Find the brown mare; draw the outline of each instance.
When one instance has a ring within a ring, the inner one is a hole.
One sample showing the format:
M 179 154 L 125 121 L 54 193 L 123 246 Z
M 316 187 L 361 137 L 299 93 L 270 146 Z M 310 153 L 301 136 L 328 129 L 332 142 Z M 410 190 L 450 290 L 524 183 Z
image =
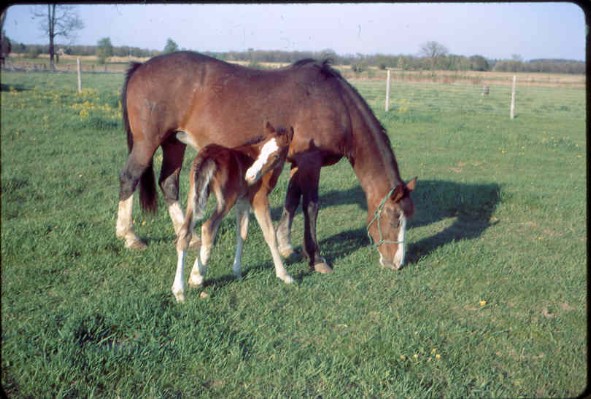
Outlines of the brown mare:
M 221 221 L 236 203 L 237 241 L 233 270 L 236 277 L 241 278 L 241 263 L 243 243 L 247 236 L 249 213 L 251 206 L 271 252 L 277 277 L 288 284 L 294 281 L 285 269 L 278 250 L 275 233 L 271 219 L 268 196 L 275 186 L 284 164 L 293 134 L 293 130 L 275 129 L 267 121 L 266 136 L 254 141 L 233 149 L 211 144 L 201 149 L 192 164 L 190 172 L 190 184 L 185 219 L 178 232 L 176 245 L 178 257 L 177 268 L 172 290 L 177 302 L 184 302 L 184 285 L 183 281 L 184 261 L 194 229 L 196 221 L 202 219 L 210 191 L 216 195 L 217 206 L 210 218 L 202 225 L 200 250 L 193 267 L 189 281 L 189 286 L 198 287 L 203 283 L 212 246 Z
M 397 163 L 385 130 L 359 93 L 326 62 L 302 60 L 288 67 L 270 71 L 249 69 L 192 52 L 180 52 L 155 57 L 143 64 L 133 63 L 128 72 L 122 93 L 123 113 L 130 153 L 125 166 L 120 175 L 120 198 L 116 234 L 125 240 L 127 247 L 138 248 L 146 246 L 134 233 L 132 222 L 133 193 L 140 182 L 140 202 L 144 210 L 154 210 L 156 206 L 156 190 L 152 161 L 153 155 L 159 146 L 163 149 L 163 162 L 159 180 L 176 232 L 183 223 L 183 215 L 178 200 L 178 182 L 186 144 L 198 149 L 213 143 L 233 148 L 250 139 L 267 119 L 277 126 L 293 126 L 294 136 L 287 158 L 292 166 L 283 213 L 277 231 L 280 253 L 287 257 L 292 251 L 290 233 L 293 217 L 301 200 L 305 226 L 303 251 L 314 269 L 321 272 L 332 271 L 319 252 L 316 236 L 320 167 L 334 164 L 344 156 L 348 159 L 366 195 L 368 214 L 368 232 L 378 249 L 382 265 L 397 269 L 404 263 L 406 217 L 411 217 L 414 209 L 410 194 L 415 186 L 415 178 L 407 184 L 401 179 Z

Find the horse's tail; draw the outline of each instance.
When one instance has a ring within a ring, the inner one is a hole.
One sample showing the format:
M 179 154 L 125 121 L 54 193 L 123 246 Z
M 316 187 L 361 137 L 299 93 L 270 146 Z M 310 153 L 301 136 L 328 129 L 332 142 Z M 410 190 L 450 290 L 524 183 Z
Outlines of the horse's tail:
M 135 72 L 142 64 L 138 62 L 132 62 L 129 67 L 127 71 L 123 87 L 122 86 L 121 98 L 122 112 L 124 129 L 125 129 L 127 137 L 128 151 L 131 152 L 133 145 L 133 138 L 131 129 L 129 121 L 127 105 L 127 91 L 129 82 L 132 76 Z
M 217 170 L 216 162 L 211 158 L 201 158 L 196 163 L 194 167 L 194 214 L 196 220 L 201 220 L 203 217 L 210 191 L 210 184 Z
M 139 181 L 140 201 L 141 208 L 145 211 L 151 213 L 155 213 L 157 209 L 157 201 L 155 177 L 153 167 L 153 163 L 152 161 L 141 176 Z M 123 123 L 127 138 L 128 153 L 131 153 L 134 144 L 133 139 L 133 134 L 130 125 L 127 104 L 127 93 L 129 81 L 138 68 L 144 64 L 137 62 L 132 62 L 127 71 L 121 94 L 121 99 Z

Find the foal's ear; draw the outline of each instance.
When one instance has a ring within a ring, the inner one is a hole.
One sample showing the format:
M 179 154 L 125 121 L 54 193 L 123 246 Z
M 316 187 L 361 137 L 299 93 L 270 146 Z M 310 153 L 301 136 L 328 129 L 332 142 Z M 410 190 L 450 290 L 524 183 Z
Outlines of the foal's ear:
M 275 133 L 276 131 L 275 129 L 269 121 L 267 121 L 265 126 L 266 130 L 270 133 Z
M 417 177 L 415 177 L 409 181 L 406 185 L 409 191 L 411 192 L 415 190 L 417 181 Z

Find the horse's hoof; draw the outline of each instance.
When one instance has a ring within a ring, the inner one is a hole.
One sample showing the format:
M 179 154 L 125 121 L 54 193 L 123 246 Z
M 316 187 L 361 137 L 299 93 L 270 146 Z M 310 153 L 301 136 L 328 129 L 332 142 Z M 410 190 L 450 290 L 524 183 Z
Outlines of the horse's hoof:
M 316 263 L 313 267 L 314 271 L 324 274 L 328 274 L 333 272 L 333 269 L 325 262 L 318 262 L 320 263 Z
M 292 284 L 296 281 L 289 275 L 285 275 L 287 276 L 279 277 L 285 284 Z
M 147 244 L 141 240 L 139 239 L 134 239 L 136 240 L 128 241 L 126 242 L 126 246 L 128 249 L 139 250 L 143 250 L 147 248 Z

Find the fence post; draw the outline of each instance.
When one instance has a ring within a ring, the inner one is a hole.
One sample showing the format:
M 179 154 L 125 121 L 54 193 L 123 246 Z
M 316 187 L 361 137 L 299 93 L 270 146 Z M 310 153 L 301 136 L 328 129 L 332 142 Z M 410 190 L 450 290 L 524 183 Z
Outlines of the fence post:
M 514 119 L 515 115 L 515 105 L 516 85 L 516 75 L 513 76 L 512 91 L 511 97 L 510 114 L 510 119 Z
M 77 69 L 78 87 L 78 93 L 81 93 L 82 91 L 81 71 L 81 66 L 80 59 L 78 56 L 77 61 Z
M 387 69 L 387 79 L 386 92 L 385 107 L 385 111 L 388 112 L 389 110 L 390 90 L 391 73 L 390 69 Z

